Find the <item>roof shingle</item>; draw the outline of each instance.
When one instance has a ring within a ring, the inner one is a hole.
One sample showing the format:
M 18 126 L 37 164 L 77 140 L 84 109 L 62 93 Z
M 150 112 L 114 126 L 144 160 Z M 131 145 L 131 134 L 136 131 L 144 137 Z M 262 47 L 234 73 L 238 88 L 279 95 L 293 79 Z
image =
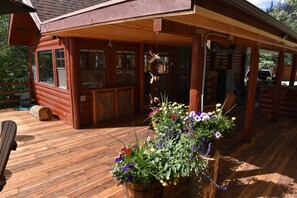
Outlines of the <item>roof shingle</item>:
M 78 0 L 31 0 L 33 7 L 37 10 L 37 14 L 39 18 L 42 22 L 51 19 L 76 11 L 89 7 L 105 2 L 110 1 L 108 0 L 82 0 L 84 1 Z

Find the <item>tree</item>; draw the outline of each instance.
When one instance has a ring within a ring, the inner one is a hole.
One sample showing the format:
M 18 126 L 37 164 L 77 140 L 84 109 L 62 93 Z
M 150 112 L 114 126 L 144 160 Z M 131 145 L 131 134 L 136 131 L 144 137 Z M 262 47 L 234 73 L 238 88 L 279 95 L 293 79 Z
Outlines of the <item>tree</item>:
M 274 7 L 269 10 L 268 11 L 269 14 L 276 19 L 293 30 L 297 32 L 297 21 L 296 23 L 297 17 L 297 0 L 289 0 L 282 2 L 278 2 L 275 7 Z
M 23 46 L 9 46 L 7 41 L 8 41 L 9 16 L 10 15 L 0 15 L 0 83 L 23 82 L 28 82 L 29 78 L 28 57 L 27 48 Z M 3 92 L 28 89 L 26 85 L 19 85 L 15 86 L 0 86 L 0 92 Z M 0 95 L 0 101 L 3 101 L 7 99 L 12 99 L 16 97 L 15 95 L 5 96 Z M 0 108 L 7 107 L 7 105 L 0 105 Z
M 9 19 L 9 15 L 3 15 L 1 16 L 0 17 L 0 82 L 2 83 L 13 82 L 21 82 L 28 81 L 29 77 L 28 72 L 28 57 L 27 48 L 23 46 L 9 46 L 7 41 L 8 35 Z

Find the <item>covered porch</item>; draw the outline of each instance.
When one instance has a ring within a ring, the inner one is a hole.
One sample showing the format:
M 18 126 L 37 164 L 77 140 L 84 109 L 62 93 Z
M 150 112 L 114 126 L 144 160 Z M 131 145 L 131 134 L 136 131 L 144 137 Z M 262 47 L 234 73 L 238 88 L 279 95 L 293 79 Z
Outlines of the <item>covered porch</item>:
M 106 197 L 123 197 L 122 187 L 116 185 L 117 181 L 113 179 L 109 172 L 114 162 L 113 160 L 122 145 L 113 136 L 127 143 L 135 143 L 134 132 L 143 139 L 153 134 L 145 121 L 146 117 L 138 117 L 122 120 L 115 123 L 108 123 L 100 128 L 85 129 L 77 130 L 59 120 L 54 120 L 46 122 L 41 122 L 34 118 L 26 111 L 16 111 L 12 109 L 0 110 L 0 120 L 10 119 L 15 121 L 18 125 L 17 140 L 18 146 L 17 150 L 11 153 L 5 173 L 7 183 L 0 195 L 2 197 Z M 253 132 L 251 144 L 244 144 L 221 151 L 221 157 L 219 167 L 219 184 L 229 182 L 229 187 L 227 191 L 216 191 L 216 197 L 296 197 L 297 193 L 296 171 L 297 155 L 296 143 L 297 139 L 297 129 L 296 118 L 280 117 L 278 122 L 271 123 L 269 114 L 260 113 L 256 107 L 252 126 Z M 186 185 L 174 190 L 168 188 L 165 192 L 165 197 L 183 197 L 187 191 Z

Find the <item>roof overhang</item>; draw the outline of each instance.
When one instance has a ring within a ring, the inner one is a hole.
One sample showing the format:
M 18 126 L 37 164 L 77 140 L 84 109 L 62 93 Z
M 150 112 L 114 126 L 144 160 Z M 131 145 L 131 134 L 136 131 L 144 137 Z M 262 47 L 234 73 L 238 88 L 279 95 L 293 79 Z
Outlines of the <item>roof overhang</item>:
M 172 45 L 191 45 L 191 40 L 194 35 L 183 35 L 173 32 L 154 32 L 154 19 L 160 18 L 180 24 L 183 24 L 210 32 L 214 32 L 233 36 L 233 41 L 226 41 L 247 46 L 252 46 L 279 51 L 297 52 L 297 34 L 262 11 L 248 2 L 243 0 L 230 0 L 196 1 L 188 0 L 135 0 L 133 1 L 124 1 L 113 5 L 102 7 L 94 7 L 94 9 L 86 12 L 79 12 L 42 23 L 40 27 L 41 33 L 45 35 L 61 36 L 66 37 L 76 37 L 100 39 L 125 41 L 163 44 Z

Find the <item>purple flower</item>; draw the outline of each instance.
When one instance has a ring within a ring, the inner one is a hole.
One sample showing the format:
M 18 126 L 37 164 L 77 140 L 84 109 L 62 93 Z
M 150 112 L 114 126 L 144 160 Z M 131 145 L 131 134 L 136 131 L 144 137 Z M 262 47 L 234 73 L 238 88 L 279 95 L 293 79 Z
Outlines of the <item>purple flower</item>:
M 216 131 L 215 134 L 216 139 L 218 139 L 222 137 L 222 134 L 218 131 Z
M 200 116 L 202 116 L 200 115 L 204 112 L 198 112 L 197 115 Z
M 122 159 L 122 157 L 117 157 L 116 159 L 115 157 L 115 162 L 120 162 Z
M 133 175 L 129 174 L 128 176 L 127 174 L 127 179 L 128 181 L 132 181 L 133 177 Z
M 134 167 L 134 164 L 128 164 L 124 166 L 123 169 L 124 172 L 128 170 L 129 169 Z

